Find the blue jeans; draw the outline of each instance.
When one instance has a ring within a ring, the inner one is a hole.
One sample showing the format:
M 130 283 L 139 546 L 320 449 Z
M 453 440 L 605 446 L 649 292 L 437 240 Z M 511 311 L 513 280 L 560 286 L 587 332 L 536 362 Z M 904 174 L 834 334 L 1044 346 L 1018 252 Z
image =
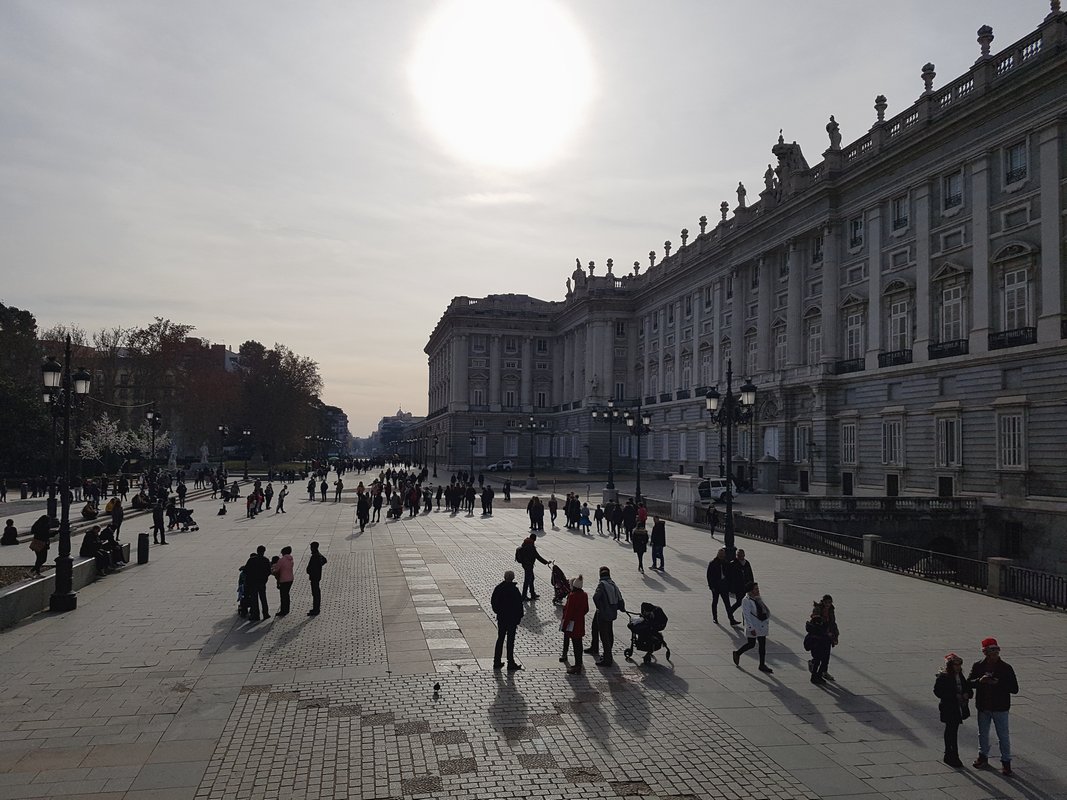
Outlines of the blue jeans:
M 1009 711 L 978 711 L 977 720 L 979 739 L 979 751 L 981 755 L 988 757 L 990 748 L 989 731 L 991 722 L 994 726 L 999 744 L 1001 761 L 1006 763 L 1012 761 L 1009 727 Z

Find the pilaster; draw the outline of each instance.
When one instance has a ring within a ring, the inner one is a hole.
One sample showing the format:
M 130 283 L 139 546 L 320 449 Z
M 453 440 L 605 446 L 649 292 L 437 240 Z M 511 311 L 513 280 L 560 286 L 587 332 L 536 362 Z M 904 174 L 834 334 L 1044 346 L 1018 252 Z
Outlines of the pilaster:
M 972 278 L 971 328 L 969 340 L 969 351 L 971 355 L 988 352 L 988 336 L 990 329 L 991 296 L 990 291 L 989 207 L 989 157 L 982 155 L 971 164 L 972 200 L 973 259 Z
M 931 276 L 932 272 L 930 232 L 930 192 L 928 183 L 915 189 L 916 259 L 916 294 L 915 339 L 913 346 L 913 362 L 927 361 L 929 354 L 928 348 L 931 338 L 932 317 L 934 310 L 931 304 Z
M 1059 125 L 1055 124 L 1040 131 L 1038 137 L 1040 174 L 1041 231 L 1040 278 L 1040 305 L 1037 326 L 1038 341 L 1059 341 L 1062 335 L 1061 324 L 1064 309 L 1063 284 L 1063 224 L 1061 214 L 1044 212 L 1046 208 L 1053 212 L 1060 208 L 1061 174 L 1060 158 L 1061 150 Z

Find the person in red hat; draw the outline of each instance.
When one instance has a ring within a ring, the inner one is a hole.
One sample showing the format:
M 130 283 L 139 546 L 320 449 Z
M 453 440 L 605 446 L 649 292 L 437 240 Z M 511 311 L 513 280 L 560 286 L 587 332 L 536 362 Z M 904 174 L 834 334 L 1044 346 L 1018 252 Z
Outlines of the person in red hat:
M 933 693 L 939 698 L 939 709 L 940 719 L 944 725 L 944 762 L 950 766 L 961 769 L 964 765 L 958 756 L 958 730 L 963 721 L 970 716 L 968 701 L 974 695 L 970 683 L 962 674 L 963 659 L 954 653 L 950 653 L 945 656 L 944 664 L 936 677 Z
M 976 769 L 987 767 L 990 747 L 989 730 L 991 722 L 995 728 L 999 746 L 1003 775 L 1012 776 L 1009 724 L 1009 712 L 1012 694 L 1017 694 L 1019 690 L 1018 682 L 1013 668 L 1001 659 L 999 643 L 992 637 L 981 640 L 981 646 L 984 658 L 972 665 L 968 678 L 975 689 L 975 704 L 978 716 L 979 754 L 973 765 Z

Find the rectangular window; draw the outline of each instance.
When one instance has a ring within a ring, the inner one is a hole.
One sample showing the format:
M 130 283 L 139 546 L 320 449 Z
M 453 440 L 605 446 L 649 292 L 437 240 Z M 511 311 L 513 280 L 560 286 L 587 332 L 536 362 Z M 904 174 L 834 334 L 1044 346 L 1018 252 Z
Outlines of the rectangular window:
M 616 338 L 625 338 L 626 334 L 626 321 L 620 320 L 615 322 L 615 334 Z
M 486 347 L 485 336 L 483 335 L 474 335 L 472 338 L 472 350 L 475 352 L 485 352 Z
M 753 302 L 748 305 L 747 310 L 747 319 L 754 319 L 758 317 L 759 311 L 759 306 L 758 302 Z
M 749 460 L 752 452 L 752 437 L 750 429 L 744 428 L 737 431 L 737 447 L 736 452 L 738 457 L 742 459 Z
M 673 325 L 675 320 L 675 308 L 673 303 L 667 307 L 667 325 Z
M 860 264 L 855 266 L 848 268 L 846 272 L 846 283 L 849 284 L 856 283 L 867 277 L 867 268 L 866 264 Z
M 663 433 L 661 439 L 661 445 L 662 449 L 660 457 L 660 460 L 668 460 L 670 457 L 670 433 Z
M 962 465 L 961 451 L 960 419 L 956 417 L 944 417 L 935 419 L 936 429 L 936 450 L 937 466 L 943 468 L 957 467 Z
M 824 257 L 823 250 L 823 236 L 817 236 L 813 238 L 812 245 L 812 262 L 813 264 L 822 262 Z
M 615 383 L 614 392 L 614 397 L 616 401 L 622 401 L 625 397 L 625 383 L 620 381 Z
M 775 309 L 782 309 L 786 307 L 788 302 L 788 292 L 782 292 L 777 294 L 775 304 Z
M 706 386 L 710 385 L 713 380 L 713 354 L 710 348 L 702 351 L 701 357 L 700 376 L 700 381 L 701 385 Z
M 514 407 L 516 404 L 516 392 L 513 390 L 505 390 L 505 400 L 504 405 L 507 407 Z
M 510 353 L 516 353 L 518 350 L 518 343 L 516 337 L 505 337 L 505 352 Z
M 862 217 L 850 219 L 849 226 L 849 248 L 855 248 L 862 247 L 864 239 L 864 221 Z
M 516 435 L 507 435 L 506 440 L 505 455 L 509 457 L 517 457 L 519 453 L 519 437 Z
M 892 220 L 892 224 L 893 230 L 901 230 L 906 229 L 909 225 L 910 210 L 907 195 L 903 195 L 893 199 L 891 204 Z
M 864 356 L 864 315 L 861 313 L 851 313 L 846 316 L 845 334 L 846 352 L 846 359 L 857 359 Z
M 704 463 L 707 459 L 707 434 L 703 432 L 697 434 L 698 448 L 698 462 Z
M 758 338 L 754 335 L 746 336 L 745 346 L 746 350 L 745 354 L 744 371 L 746 375 L 750 376 L 755 374 L 757 370 L 758 348 Z
M 890 304 L 889 317 L 889 350 L 907 350 L 910 346 L 908 306 L 907 301 L 898 301 Z
M 807 364 L 812 366 L 817 365 L 822 361 L 822 328 L 821 319 L 809 321 L 807 328 Z
M 683 365 L 681 375 L 681 389 L 686 390 L 690 389 L 691 379 L 691 369 L 687 363 Z
M 473 455 L 477 457 L 484 457 L 486 454 L 486 435 L 482 434 L 475 435 L 475 442 L 473 450 Z
M 539 436 L 535 436 L 535 445 L 537 457 L 545 458 L 550 456 L 550 449 L 551 439 L 549 436 L 541 435 Z
M 536 395 L 537 403 L 537 407 L 542 409 L 547 407 L 547 392 L 543 391 L 538 391 Z
M 823 284 L 821 280 L 810 281 L 808 288 L 808 297 L 815 297 L 821 294 Z
M 572 434 L 570 438 L 570 458 L 577 458 L 579 454 L 579 438 L 578 434 Z
M 750 286 L 753 292 L 754 291 L 758 290 L 760 283 L 760 268 L 757 266 L 752 269 L 750 282 Z
M 536 369 L 541 370 L 549 370 L 549 363 L 545 361 L 536 362 Z
M 651 315 L 651 329 L 653 333 L 659 332 L 659 319 L 660 315 L 659 312 L 656 312 Z
M 963 309 L 963 286 L 948 287 L 942 291 L 941 320 L 941 341 L 945 342 L 962 340 L 964 336 Z
M 1027 269 L 1007 271 L 1004 277 L 1004 323 L 1003 330 L 1013 330 L 1029 326 L 1029 291 Z
M 794 430 L 794 461 L 798 463 L 806 461 L 809 459 L 810 452 L 809 448 L 812 436 L 810 426 L 802 425 L 798 425 Z
M 1021 468 L 1025 466 L 1024 435 L 1023 415 L 1019 412 L 999 413 L 997 426 L 998 446 L 998 467 L 1002 469 Z
M 943 209 L 947 210 L 961 206 L 963 203 L 963 179 L 962 170 L 942 177 L 942 201 Z
M 630 438 L 627 436 L 620 436 L 617 440 L 617 455 L 620 457 L 629 457 L 630 453 Z
M 536 349 L 538 353 L 548 353 L 548 344 L 547 339 L 542 338 L 538 338 L 536 344 Z
M 774 362 L 775 370 L 780 371 L 786 368 L 787 351 L 788 337 L 785 325 L 775 328 Z
M 504 369 L 518 369 L 518 360 L 504 360 L 503 365 Z
M 686 318 L 691 317 L 693 312 L 693 304 L 691 295 L 686 295 L 684 301 L 684 313 Z
M 703 289 L 703 301 L 705 309 L 711 308 L 713 300 L 712 288 L 710 286 Z
M 898 420 L 887 420 L 882 422 L 882 463 L 888 465 L 903 465 L 902 441 L 902 422 Z
M 727 276 L 725 283 L 725 298 L 728 300 L 732 299 L 734 294 L 733 280 L 733 276 Z
M 841 425 L 841 460 L 843 464 L 854 465 L 857 463 L 856 436 L 856 423 L 845 423 Z
M 472 401 L 474 405 L 479 406 L 483 405 L 485 399 L 484 390 L 479 388 L 473 389 L 473 397 Z
M 1005 151 L 1005 184 L 1010 185 L 1022 181 L 1027 177 L 1028 169 L 1026 144 L 1025 141 L 1007 147 Z

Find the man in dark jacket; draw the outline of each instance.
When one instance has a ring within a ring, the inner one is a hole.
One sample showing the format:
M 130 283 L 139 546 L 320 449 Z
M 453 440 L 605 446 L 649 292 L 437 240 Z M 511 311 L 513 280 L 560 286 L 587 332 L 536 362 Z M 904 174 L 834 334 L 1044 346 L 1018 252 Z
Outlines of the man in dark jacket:
M 599 582 L 593 596 L 595 610 L 591 630 L 591 646 L 584 651 L 596 657 L 602 645 L 603 651 L 603 658 L 597 661 L 598 666 L 609 666 L 613 664 L 612 650 L 614 642 L 613 624 L 619 612 L 625 610 L 624 600 L 617 586 L 611 578 L 610 570 L 606 565 L 599 568 Z
M 162 502 L 157 500 L 154 505 L 152 510 L 153 526 L 153 542 L 159 544 L 167 544 L 165 536 L 164 514 L 164 510 Z
M 728 562 L 727 567 L 728 589 L 734 596 L 735 602 L 728 607 L 731 618 L 740 606 L 746 593 L 744 588 L 755 581 L 751 564 L 747 561 L 744 549 L 737 549 L 735 557 L 733 561 Z
M 654 523 L 651 530 L 650 541 L 652 557 L 651 569 L 664 571 L 665 525 L 664 521 L 657 515 L 653 515 Z M 657 568 L 657 559 L 660 565 Z
M 250 621 L 258 621 L 260 617 L 259 610 L 262 605 L 262 620 L 270 619 L 267 602 L 266 586 L 271 573 L 271 562 L 265 555 L 266 547 L 261 545 L 257 549 L 255 554 L 250 556 L 244 568 L 245 584 L 245 594 L 250 600 L 249 607 L 250 611 L 249 616 Z
M 979 738 L 979 755 L 972 765 L 977 768 L 987 767 L 990 747 L 989 736 L 990 723 L 994 725 L 998 739 L 1003 775 L 1012 776 L 1009 724 L 1008 718 L 1012 694 L 1018 694 L 1019 686 L 1013 668 L 1000 658 L 1000 648 L 996 639 L 988 637 L 981 642 L 984 659 L 972 665 L 968 680 L 974 688 Z
M 622 518 L 623 526 L 627 542 L 630 542 L 630 538 L 636 525 L 637 519 L 637 509 L 632 499 L 629 499 L 623 508 L 622 513 Z
M 112 526 L 115 533 L 116 539 L 118 539 L 122 524 L 124 520 L 124 510 L 120 500 L 116 497 L 114 500 L 114 504 L 111 512 Z
M 495 587 L 491 599 L 491 606 L 497 618 L 498 632 L 494 653 L 494 670 L 502 669 L 505 664 L 501 661 L 505 638 L 507 645 L 507 669 L 512 672 L 523 668 L 514 658 L 514 644 L 517 627 L 524 613 L 521 596 L 515 582 L 515 574 L 510 569 L 504 573 L 503 581 Z
M 715 558 L 709 562 L 707 570 L 707 582 L 712 594 L 712 605 L 713 621 L 718 625 L 718 604 L 721 597 L 731 625 L 736 625 L 740 623 L 734 619 L 728 599 L 728 588 L 727 557 L 725 548 L 721 548 Z
M 534 565 L 538 561 L 546 565 L 552 563 L 540 556 L 536 548 L 536 533 L 532 533 L 523 543 L 516 554 L 516 559 L 524 568 L 524 582 L 521 595 L 522 600 L 535 600 L 540 596 L 534 592 Z
M 313 602 L 313 608 L 308 612 L 308 616 L 315 616 L 320 613 L 321 595 L 320 585 L 322 573 L 322 568 L 327 562 L 326 558 L 319 553 L 319 544 L 316 540 L 310 543 L 311 554 L 306 569 L 308 575 L 310 580 Z

